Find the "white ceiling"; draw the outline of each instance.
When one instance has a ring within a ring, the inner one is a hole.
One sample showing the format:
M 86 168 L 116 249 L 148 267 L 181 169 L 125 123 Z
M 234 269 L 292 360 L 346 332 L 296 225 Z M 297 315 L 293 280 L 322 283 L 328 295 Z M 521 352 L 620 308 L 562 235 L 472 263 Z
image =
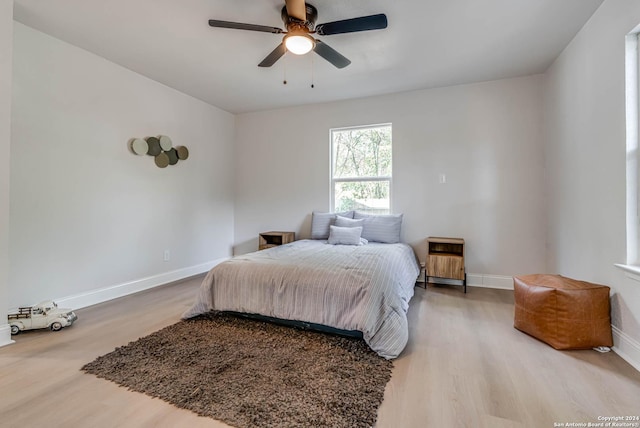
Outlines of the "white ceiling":
M 299 57 L 288 54 L 270 68 L 260 68 L 256 65 L 281 42 L 282 35 L 208 27 L 208 19 L 216 19 L 284 28 L 280 16 L 284 0 L 14 0 L 15 20 L 96 54 L 166 85 L 233 113 L 245 112 L 282 107 L 513 77 L 544 72 L 599 6 L 603 0 L 414 0 L 394 1 L 372 0 L 311 0 L 318 10 L 317 24 L 385 12 L 389 23 L 385 30 L 317 37 L 353 61 L 347 68 L 337 69 L 314 53 Z M 312 76 L 316 88 L 311 89 Z

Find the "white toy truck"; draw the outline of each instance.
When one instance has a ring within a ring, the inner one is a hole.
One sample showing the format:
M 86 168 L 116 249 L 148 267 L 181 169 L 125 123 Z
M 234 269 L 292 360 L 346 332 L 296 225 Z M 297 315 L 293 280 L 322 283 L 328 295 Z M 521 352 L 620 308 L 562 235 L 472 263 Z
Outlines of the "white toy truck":
M 18 312 L 8 313 L 8 322 L 10 325 L 12 335 L 18 334 L 21 331 L 34 329 L 49 328 L 53 331 L 58 331 L 64 327 L 71 326 L 78 316 L 69 309 L 59 309 L 54 301 L 44 301 L 34 306 L 18 308 Z

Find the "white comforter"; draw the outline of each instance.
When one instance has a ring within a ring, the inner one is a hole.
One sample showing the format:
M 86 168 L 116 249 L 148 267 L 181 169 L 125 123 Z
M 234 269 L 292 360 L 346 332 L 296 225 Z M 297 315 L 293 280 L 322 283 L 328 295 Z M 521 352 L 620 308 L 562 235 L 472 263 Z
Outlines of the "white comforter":
M 371 244 L 360 246 L 329 245 L 327 241 L 301 240 L 283 246 L 235 257 L 216 266 L 205 277 L 194 305 L 182 315 L 185 319 L 213 310 L 242 312 L 325 325 L 339 329 L 360 331 L 368 345 L 381 356 L 389 359 L 397 357 L 404 348 L 408 339 L 407 311 L 419 270 L 413 249 L 405 244 Z

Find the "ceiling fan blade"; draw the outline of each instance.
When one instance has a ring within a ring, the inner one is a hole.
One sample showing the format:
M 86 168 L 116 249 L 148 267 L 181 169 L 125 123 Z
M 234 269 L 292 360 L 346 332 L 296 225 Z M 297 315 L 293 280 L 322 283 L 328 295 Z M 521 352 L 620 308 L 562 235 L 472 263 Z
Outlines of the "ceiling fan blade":
M 281 43 L 265 58 L 263 60 L 258 66 L 261 67 L 270 67 L 287 52 L 284 43 Z
M 279 34 L 283 33 L 283 30 L 279 28 L 252 24 L 240 23 L 226 21 L 216 20 L 208 20 L 210 26 L 220 28 L 238 29 L 245 30 L 264 32 Z
M 332 48 L 328 45 L 317 39 L 314 51 L 323 58 L 328 61 L 336 67 L 341 69 L 349 65 L 351 61 Z
M 286 6 L 287 14 L 291 17 L 295 18 L 301 21 L 306 21 L 306 6 L 304 0 L 286 0 Z
M 385 14 L 376 14 L 378 15 L 373 15 L 337 21 L 317 25 L 315 30 L 318 35 L 328 35 L 382 29 L 387 28 L 387 18 Z

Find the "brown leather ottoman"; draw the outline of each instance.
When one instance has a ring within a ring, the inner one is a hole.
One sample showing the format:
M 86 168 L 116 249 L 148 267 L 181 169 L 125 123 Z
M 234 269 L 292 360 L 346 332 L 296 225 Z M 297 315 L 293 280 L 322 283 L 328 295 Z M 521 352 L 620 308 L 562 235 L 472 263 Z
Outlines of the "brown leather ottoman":
M 556 349 L 588 349 L 599 346 L 613 346 L 610 315 L 609 287 L 568 278 L 557 275 L 536 274 L 514 277 L 514 288 L 515 306 L 514 327 L 550 345 Z

